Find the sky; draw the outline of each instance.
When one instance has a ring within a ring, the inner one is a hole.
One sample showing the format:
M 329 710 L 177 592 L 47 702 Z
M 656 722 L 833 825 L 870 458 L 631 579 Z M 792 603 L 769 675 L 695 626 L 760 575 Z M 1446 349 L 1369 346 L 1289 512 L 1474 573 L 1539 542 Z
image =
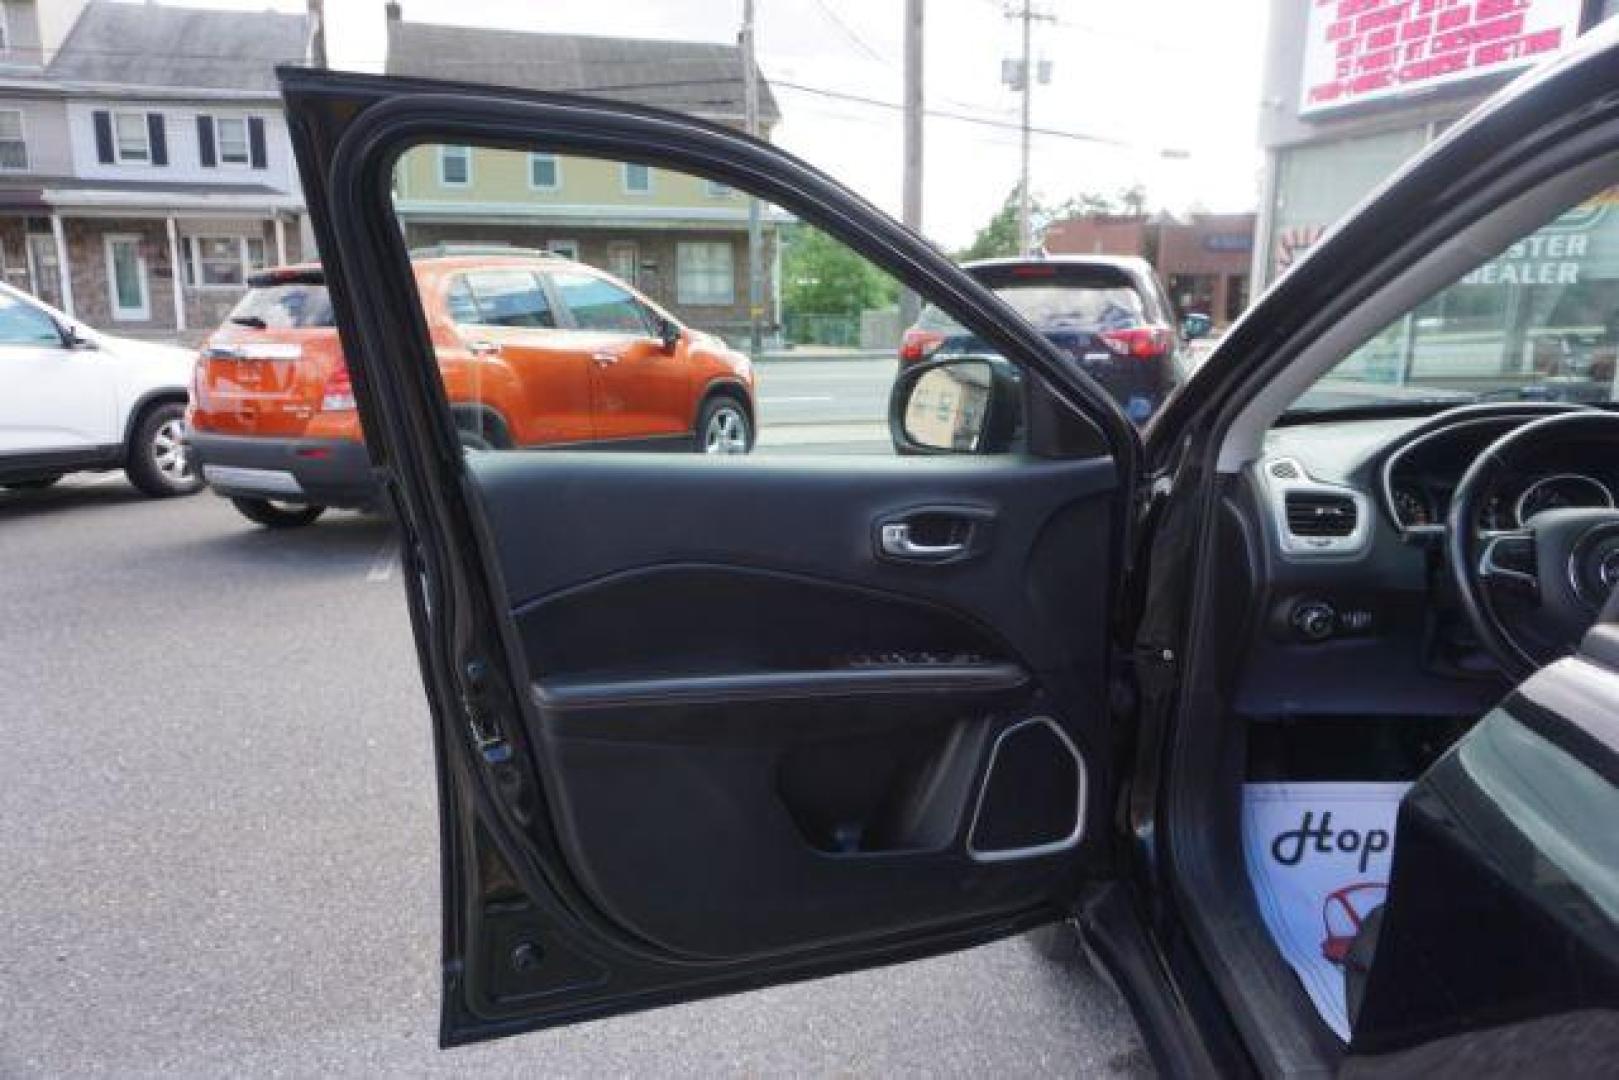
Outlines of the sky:
M 1257 205 L 1261 162 L 1257 131 L 1267 1 L 1259 0 L 1037 0 L 1036 9 L 1050 17 L 1034 24 L 1035 54 L 1052 64 L 1051 81 L 1033 91 L 1033 126 L 1069 134 L 1034 136 L 1031 190 L 1053 203 L 1084 192 L 1112 195 L 1136 183 L 1145 185 L 1152 210 L 1247 210 Z M 901 199 L 902 134 L 900 110 L 788 88 L 789 83 L 897 105 L 902 99 L 903 0 L 756 0 L 758 60 L 785 116 L 773 140 L 897 215 Z M 930 114 L 924 127 L 924 233 L 949 249 L 964 246 L 1016 186 L 1018 172 L 1018 95 L 1001 85 L 1001 60 L 1019 54 L 1019 29 L 1001 0 L 926 0 L 924 88 L 927 109 L 1007 123 L 1004 129 Z M 527 30 L 722 42 L 734 41 L 742 18 L 740 0 L 402 0 L 406 20 Z M 326 0 L 331 66 L 380 72 L 385 54 L 384 0 Z M 302 10 L 303 0 L 186 0 L 190 6 Z M 1101 143 L 1068 136 L 1101 136 Z

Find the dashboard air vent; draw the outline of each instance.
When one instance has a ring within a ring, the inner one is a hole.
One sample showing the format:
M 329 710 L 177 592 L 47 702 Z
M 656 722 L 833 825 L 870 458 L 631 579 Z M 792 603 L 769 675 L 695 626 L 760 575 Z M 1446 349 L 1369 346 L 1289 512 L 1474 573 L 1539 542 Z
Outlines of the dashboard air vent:
M 1317 492 L 1294 491 L 1287 493 L 1285 505 L 1288 530 L 1295 536 L 1308 538 L 1327 537 L 1346 537 L 1354 533 L 1358 515 L 1356 502 L 1346 495 Z
M 1296 463 L 1288 458 L 1272 462 L 1269 467 L 1270 475 L 1276 479 L 1287 480 L 1299 480 L 1301 475 Z

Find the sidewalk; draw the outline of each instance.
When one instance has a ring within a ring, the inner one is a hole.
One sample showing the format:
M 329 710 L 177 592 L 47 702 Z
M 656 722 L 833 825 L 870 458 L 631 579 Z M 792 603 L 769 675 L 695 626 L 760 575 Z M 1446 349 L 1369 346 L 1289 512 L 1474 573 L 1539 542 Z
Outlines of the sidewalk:
M 888 359 L 897 361 L 897 348 L 892 350 L 864 350 L 859 348 L 815 345 L 802 345 L 789 348 L 767 349 L 756 358 L 756 362 L 763 363 L 818 361 L 868 361 Z

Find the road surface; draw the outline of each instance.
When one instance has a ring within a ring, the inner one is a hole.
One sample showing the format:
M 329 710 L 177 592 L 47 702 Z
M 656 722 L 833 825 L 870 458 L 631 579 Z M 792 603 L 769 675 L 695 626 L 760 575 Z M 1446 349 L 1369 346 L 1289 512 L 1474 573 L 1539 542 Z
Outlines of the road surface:
M 437 831 L 430 738 L 390 530 L 377 518 L 338 513 L 307 530 L 277 534 L 251 526 L 212 494 L 161 502 L 140 499 L 116 473 L 0 500 L 0 1018 L 0 1076 L 748 1076 L 799 1075 L 1136 1076 L 1148 1068 L 1126 1009 L 1080 967 L 1049 965 L 1016 939 L 944 958 L 592 1023 L 447 1053 L 436 1049 L 439 921 Z M 852 369 L 829 390 L 828 430 L 881 392 L 866 371 Z M 808 396 L 797 375 L 766 370 L 767 384 L 784 399 Z M 764 406 L 785 413 L 807 403 L 783 400 Z

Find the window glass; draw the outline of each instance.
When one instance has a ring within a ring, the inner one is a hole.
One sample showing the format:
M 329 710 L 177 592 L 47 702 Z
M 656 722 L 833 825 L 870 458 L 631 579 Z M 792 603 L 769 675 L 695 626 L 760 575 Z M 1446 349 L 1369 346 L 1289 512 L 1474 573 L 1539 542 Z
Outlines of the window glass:
M 640 304 L 629 293 L 605 280 L 586 274 L 559 272 L 552 275 L 553 282 L 579 329 L 644 334 L 650 332 L 650 327 Z
M 470 184 L 470 148 L 459 146 L 443 146 L 439 155 L 440 172 L 440 182 L 446 185 L 457 186 Z
M 29 166 L 27 146 L 24 140 L 22 114 L 17 110 L 0 110 L 0 169 L 13 170 L 26 170 Z
M 455 348 L 444 334 L 434 342 L 436 365 L 452 415 L 499 419 L 473 433 L 480 448 L 657 446 L 690 452 L 784 456 L 896 455 L 904 437 L 890 425 L 896 379 L 912 358 L 898 283 L 853 249 L 765 200 L 758 202 L 758 248 L 749 243 L 750 192 L 713 187 L 705 176 L 613 158 L 565 153 L 546 145 L 471 148 L 469 186 L 449 196 L 439 181 L 442 161 L 461 162 L 468 149 L 427 142 L 399 155 L 389 204 L 421 281 L 435 283 L 420 301 L 430 323 L 456 325 Z M 1005 452 L 1018 427 L 1019 405 L 1004 405 L 1002 393 L 1020 394 L 1021 382 L 970 333 L 939 335 L 938 347 L 978 365 L 961 370 L 948 427 L 940 427 L 938 393 L 927 399 L 930 438 L 950 434 L 950 447 L 961 452 Z M 1116 368 L 1149 384 L 1167 365 L 1109 350 Z M 1100 310 L 1134 301 L 1104 293 L 1083 302 Z M 534 192 L 552 178 L 569 194 L 558 200 Z M 975 430 L 993 416 L 998 433 L 989 443 Z M 1028 302 L 1060 308 L 1058 301 L 1032 290 Z M 1144 348 L 1126 341 L 1108 349 Z
M 451 318 L 456 323 L 466 325 L 476 324 L 479 320 L 478 310 L 470 289 L 464 277 L 455 277 L 446 291 L 447 308 Z
M 1592 197 L 1515 242 L 1387 326 L 1344 359 L 1295 403 L 1295 410 L 1321 410 L 1436 398 L 1445 402 L 1537 400 L 1595 402 L 1613 400 L 1619 337 L 1619 187 Z
M 261 329 L 296 329 L 335 326 L 331 302 L 326 286 L 315 282 L 291 282 L 291 283 L 252 287 L 232 310 L 228 318 L 230 322 Z
M 194 236 L 187 238 L 186 283 L 190 285 L 215 286 L 239 286 L 245 282 L 247 270 L 244 266 L 244 238 L 219 236 L 210 237 Z M 260 257 L 262 261 L 262 240 L 260 240 Z
M 118 161 L 145 162 L 150 160 L 149 136 L 147 116 L 143 113 L 114 113 L 115 138 Z
M 531 154 L 529 159 L 530 173 L 530 185 L 536 189 L 553 190 L 560 186 L 559 166 L 555 155 L 547 154 Z
M 0 344 L 63 347 L 63 341 L 55 322 L 44 312 L 8 294 L 0 293 Z
M 478 324 L 492 326 L 554 328 L 556 324 L 549 302 L 536 276 L 531 272 L 519 270 L 487 270 L 467 274 L 465 279 L 476 309 Z
M 677 295 L 680 303 L 699 305 L 728 305 L 735 299 L 733 245 L 728 241 L 720 242 L 684 242 L 677 245 Z
M 215 128 L 218 156 L 220 163 L 246 165 L 249 161 L 249 146 L 246 120 L 239 117 L 216 118 Z

